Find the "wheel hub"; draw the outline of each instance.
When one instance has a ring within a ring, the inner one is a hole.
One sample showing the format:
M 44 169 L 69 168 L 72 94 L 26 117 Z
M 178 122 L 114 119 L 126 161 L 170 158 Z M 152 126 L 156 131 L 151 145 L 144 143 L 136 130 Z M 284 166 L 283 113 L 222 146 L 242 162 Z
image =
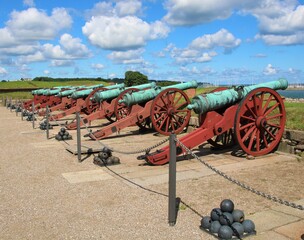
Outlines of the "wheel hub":
M 265 128 L 267 124 L 267 121 L 265 117 L 263 116 L 261 116 L 257 118 L 256 122 L 256 126 L 259 128 Z

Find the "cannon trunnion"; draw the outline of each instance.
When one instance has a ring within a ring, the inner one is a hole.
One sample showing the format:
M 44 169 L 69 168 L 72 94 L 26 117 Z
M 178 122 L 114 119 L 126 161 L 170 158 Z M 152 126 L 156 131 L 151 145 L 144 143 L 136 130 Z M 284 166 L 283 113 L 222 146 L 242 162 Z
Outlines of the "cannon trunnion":
M 236 141 L 244 152 L 253 156 L 258 156 L 270 153 L 275 150 L 279 143 L 283 134 L 286 120 L 286 114 L 283 99 L 275 90 L 287 88 L 288 84 L 286 80 L 282 79 L 277 81 L 245 87 L 239 87 L 232 89 L 223 90 L 194 97 L 192 101 L 188 106 L 188 109 L 192 109 L 199 114 L 200 122 L 200 126 L 192 132 L 180 138 L 179 141 L 190 150 L 208 140 L 212 143 L 211 144 L 224 146 L 232 143 Z M 139 159 L 145 159 L 149 164 L 156 165 L 166 164 L 169 160 L 169 145 L 152 153 L 139 157 Z M 186 152 L 184 148 L 177 142 L 177 151 L 178 155 Z

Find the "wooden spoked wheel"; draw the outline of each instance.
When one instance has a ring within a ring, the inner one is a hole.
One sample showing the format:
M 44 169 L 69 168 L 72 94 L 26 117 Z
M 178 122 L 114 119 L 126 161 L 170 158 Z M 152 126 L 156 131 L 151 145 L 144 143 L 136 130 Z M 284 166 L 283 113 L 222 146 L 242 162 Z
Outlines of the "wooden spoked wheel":
M 259 89 L 252 90 L 240 103 L 236 113 L 235 123 L 234 127 L 236 140 L 244 152 L 253 156 L 258 156 L 267 154 L 273 151 L 279 143 L 283 134 L 286 120 L 286 114 L 283 101 L 280 95 L 275 91 L 269 88 L 257 88 Z
M 124 95 L 128 94 L 132 94 L 133 92 L 137 92 L 140 90 L 137 88 L 129 88 L 120 93 L 116 100 L 114 108 L 114 113 L 116 117 L 117 120 L 124 118 L 129 115 L 130 115 L 132 108 L 132 106 L 127 106 L 126 104 L 118 102 L 120 101 L 118 100 L 122 100 L 124 96 Z
M 86 97 L 85 101 L 86 107 L 85 111 L 87 115 L 91 114 L 91 113 L 96 111 L 99 107 L 99 103 L 94 100 L 93 97 L 95 93 L 100 91 L 104 91 L 108 90 L 108 89 L 104 87 L 100 87 L 95 89 Z
M 159 93 L 153 101 L 151 108 L 151 115 L 150 113 L 152 124 L 155 130 L 164 135 L 169 135 L 173 132 L 177 134 L 184 130 L 188 125 L 191 115 L 191 111 L 187 107 L 190 102 L 189 98 L 186 93 L 179 89 L 175 88 L 169 88 Z

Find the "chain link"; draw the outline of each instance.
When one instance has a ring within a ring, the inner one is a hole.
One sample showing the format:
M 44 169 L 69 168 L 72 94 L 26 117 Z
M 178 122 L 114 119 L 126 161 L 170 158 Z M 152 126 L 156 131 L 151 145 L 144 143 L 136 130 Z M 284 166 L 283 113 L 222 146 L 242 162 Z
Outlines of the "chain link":
M 201 159 L 181 142 L 176 138 L 175 141 L 189 154 L 195 158 L 200 162 L 213 171 L 231 182 L 251 192 L 268 199 L 281 204 L 297 209 L 302 210 L 304 210 L 304 206 L 293 203 L 279 198 L 255 189 L 246 184 L 239 181 L 233 178 L 209 164 Z
M 80 116 L 80 119 L 82 123 L 85 127 L 88 132 L 94 139 L 96 141 L 104 147 L 109 149 L 113 152 L 124 154 L 136 154 L 141 153 L 143 152 L 148 153 L 153 149 L 163 144 L 168 141 L 169 141 L 169 138 L 167 138 L 152 146 L 148 148 L 143 149 L 134 151 L 123 151 L 119 150 L 109 147 L 97 139 L 92 133 L 92 132 L 87 126 L 84 122 L 82 118 Z

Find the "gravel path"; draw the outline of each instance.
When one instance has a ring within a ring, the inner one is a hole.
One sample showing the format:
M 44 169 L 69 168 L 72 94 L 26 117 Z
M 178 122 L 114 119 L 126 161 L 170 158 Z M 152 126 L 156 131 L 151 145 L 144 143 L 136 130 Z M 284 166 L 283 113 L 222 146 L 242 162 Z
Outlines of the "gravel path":
M 114 173 L 121 166 L 113 166 L 106 169 L 97 166 L 92 163 L 92 156 L 81 163 L 77 162 L 77 157 L 64 150 L 63 144 L 53 139 L 46 140 L 45 133 L 38 129 L 32 129 L 31 123 L 22 120 L 13 113 L 0 106 L 0 144 L 1 148 L 0 165 L 0 239 L 139 239 L 215 239 L 199 229 L 201 216 L 209 213 L 213 207 L 217 207 L 222 199 L 229 198 L 233 200 L 239 209 L 244 209 L 246 216 L 279 205 L 254 195 L 228 182 L 220 176 L 214 175 L 184 180 L 177 183 L 177 196 L 181 198 L 183 202 L 180 207 L 176 224 L 173 228 L 168 225 L 167 214 L 168 209 L 167 184 L 163 183 L 143 187 L 139 187 L 122 179 Z M 232 170 L 228 173 L 234 177 L 262 190 L 288 200 L 295 201 L 304 198 L 304 188 L 298 186 L 304 182 L 303 171 L 304 162 L 289 157 L 288 160 L 237 172 Z M 63 175 L 65 173 L 101 170 L 112 177 L 105 180 L 83 182 L 71 184 Z M 131 160 L 129 164 L 138 167 L 138 162 Z M 137 136 L 145 139 L 153 137 L 149 134 L 145 136 Z M 125 157 L 121 165 L 126 164 Z

